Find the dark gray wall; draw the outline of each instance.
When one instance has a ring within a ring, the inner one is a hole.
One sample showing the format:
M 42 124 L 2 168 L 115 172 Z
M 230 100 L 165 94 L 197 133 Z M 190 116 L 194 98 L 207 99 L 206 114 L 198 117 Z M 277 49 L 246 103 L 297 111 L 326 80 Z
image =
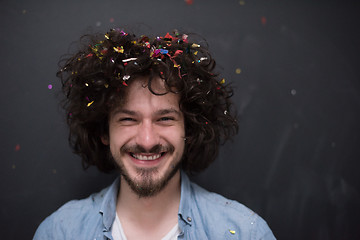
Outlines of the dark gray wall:
M 115 176 L 102 174 L 95 169 L 82 171 L 79 158 L 68 149 L 66 128 L 56 94 L 61 86 L 55 76 L 58 58 L 68 51 L 68 46 L 82 34 L 90 31 L 106 31 L 113 27 L 130 27 L 136 32 L 153 32 L 163 34 L 175 28 L 200 34 L 207 39 L 224 77 L 236 87 L 234 99 L 240 114 L 240 131 L 235 140 L 223 147 L 218 161 L 202 174 L 194 178 L 200 185 L 243 203 L 261 215 L 269 224 L 278 239 L 360 239 L 360 179 L 358 175 L 360 155 L 360 112 L 360 46 L 359 15 L 360 5 L 355 1 L 334 1 L 222 0 L 195 0 L 191 6 L 182 0 L 82 1 L 51 1 L 41 0 L 19 1 L 1 0 L 0 5 L 0 72 L 1 76 L 0 99 L 0 127 L 1 145 L 0 191 L 1 239 L 30 239 L 39 223 L 48 215 L 70 199 L 85 197 L 110 183 Z M 242 69 L 240 74 L 235 73 L 237 68 Z

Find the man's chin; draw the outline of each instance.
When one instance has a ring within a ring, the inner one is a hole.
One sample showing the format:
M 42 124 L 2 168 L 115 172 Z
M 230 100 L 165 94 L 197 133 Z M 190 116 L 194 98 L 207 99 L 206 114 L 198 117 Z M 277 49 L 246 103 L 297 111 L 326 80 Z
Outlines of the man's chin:
M 164 176 L 159 177 L 158 175 L 159 173 L 157 168 L 140 168 L 136 169 L 137 177 L 132 179 L 127 173 L 123 171 L 122 174 L 123 177 L 133 191 L 139 198 L 143 198 L 152 197 L 156 195 L 163 190 L 174 176 L 179 169 L 181 164 L 178 164 L 169 172 Z

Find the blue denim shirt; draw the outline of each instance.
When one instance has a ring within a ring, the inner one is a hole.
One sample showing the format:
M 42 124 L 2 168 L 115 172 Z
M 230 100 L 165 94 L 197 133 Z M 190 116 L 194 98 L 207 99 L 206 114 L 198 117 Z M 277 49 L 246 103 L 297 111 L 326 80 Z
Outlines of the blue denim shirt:
M 218 194 L 209 192 L 190 181 L 186 174 L 182 171 L 181 178 L 181 197 L 178 215 L 178 222 L 181 232 L 177 239 L 197 240 L 210 239 L 220 240 L 233 239 L 275 239 L 274 235 L 264 220 L 255 213 L 243 205 L 235 201 L 227 199 Z M 68 240 L 72 239 L 81 240 L 100 240 L 113 239 L 111 235 L 111 228 L 116 215 L 116 205 L 119 186 L 119 178 L 117 178 L 111 186 L 82 200 L 74 200 L 67 203 L 43 221 L 35 233 L 34 240 L 64 239 Z

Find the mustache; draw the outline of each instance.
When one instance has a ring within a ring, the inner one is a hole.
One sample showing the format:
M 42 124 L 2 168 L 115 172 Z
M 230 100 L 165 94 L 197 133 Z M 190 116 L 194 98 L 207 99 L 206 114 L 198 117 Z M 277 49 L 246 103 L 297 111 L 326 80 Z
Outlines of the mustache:
M 153 146 L 151 149 L 147 150 L 146 149 L 146 148 L 140 145 L 134 144 L 136 145 L 124 145 L 120 150 L 124 152 L 139 153 L 144 153 L 159 154 L 163 152 L 170 152 L 170 153 L 174 152 L 175 149 L 173 145 L 169 144 L 165 145 L 158 144 Z

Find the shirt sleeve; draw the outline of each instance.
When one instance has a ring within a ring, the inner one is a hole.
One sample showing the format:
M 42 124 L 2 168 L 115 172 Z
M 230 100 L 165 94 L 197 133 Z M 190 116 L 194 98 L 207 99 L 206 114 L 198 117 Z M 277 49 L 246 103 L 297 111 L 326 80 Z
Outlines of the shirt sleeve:
M 58 225 L 57 227 L 55 223 L 54 225 L 54 214 L 53 214 L 48 217 L 41 223 L 37 229 L 33 238 L 33 240 L 45 240 L 54 239 L 58 240 L 65 239 L 63 236 L 62 232 L 60 230 Z
M 255 236 L 250 239 L 259 240 L 276 240 L 276 239 L 270 228 L 266 222 L 262 218 L 257 215 L 257 217 L 255 221 L 255 226 L 253 236 Z

